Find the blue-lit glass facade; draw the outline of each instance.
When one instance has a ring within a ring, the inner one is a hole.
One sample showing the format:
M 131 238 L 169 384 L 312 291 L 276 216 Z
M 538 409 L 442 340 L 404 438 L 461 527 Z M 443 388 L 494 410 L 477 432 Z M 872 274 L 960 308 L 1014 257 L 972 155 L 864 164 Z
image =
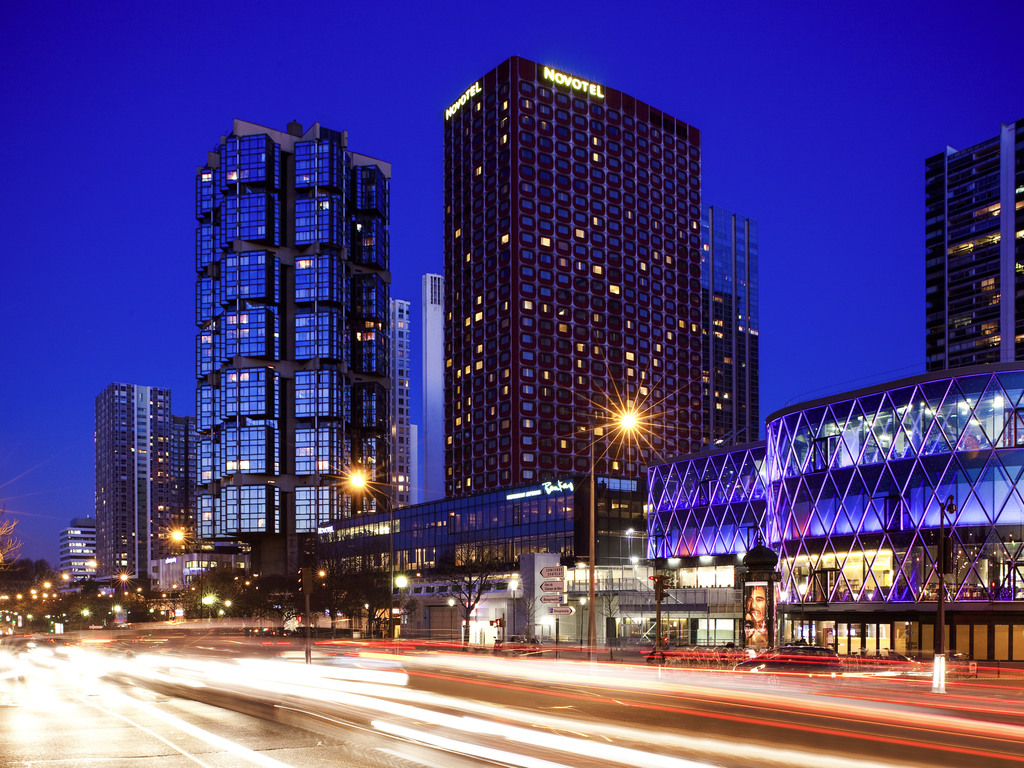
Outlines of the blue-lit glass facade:
M 926 375 L 789 408 L 768 417 L 766 442 L 650 467 L 649 555 L 656 558 L 734 556 L 750 548 L 757 533 L 780 554 L 779 601 L 788 618 L 814 616 L 838 619 L 871 606 L 875 615 L 893 621 L 894 632 L 918 633 L 906 639 L 907 647 L 929 647 L 930 627 L 939 586 L 939 531 L 944 507 L 950 499 L 956 509 L 943 520 L 951 546 L 945 571 L 955 649 L 968 650 L 978 658 L 1024 658 L 1024 369 L 1020 364 L 1001 364 Z M 857 630 L 848 629 L 851 648 Z M 914 626 L 894 628 L 901 619 Z
M 295 123 L 282 132 L 235 120 L 230 133 L 216 146 L 196 176 L 196 396 L 198 445 L 198 534 L 204 538 L 245 538 L 253 543 L 253 565 L 265 572 L 293 572 L 305 540 L 314 537 L 319 526 L 377 508 L 386 501 L 372 496 L 355 500 L 340 489 L 351 472 L 362 469 L 373 479 L 387 469 L 388 402 L 389 164 L 348 151 L 346 134 L 314 125 L 305 132 Z
M 702 205 L 701 210 L 701 286 L 704 323 L 702 329 L 703 443 L 708 446 L 733 445 L 756 441 L 760 437 L 759 383 L 758 237 L 756 221 L 732 213 L 718 206 Z
M 418 504 L 393 511 L 395 566 L 399 570 L 428 572 L 461 544 L 487 547 L 512 570 L 518 567 L 519 556 L 528 552 L 554 552 L 570 563 L 589 555 L 589 481 L 584 476 Z M 642 481 L 599 477 L 596 487 L 595 519 L 598 564 L 604 566 L 618 565 L 622 552 L 621 532 L 631 527 L 642 528 L 645 491 Z M 386 563 L 391 515 L 366 515 L 357 523 L 322 528 L 322 541 L 342 559 L 357 558 Z

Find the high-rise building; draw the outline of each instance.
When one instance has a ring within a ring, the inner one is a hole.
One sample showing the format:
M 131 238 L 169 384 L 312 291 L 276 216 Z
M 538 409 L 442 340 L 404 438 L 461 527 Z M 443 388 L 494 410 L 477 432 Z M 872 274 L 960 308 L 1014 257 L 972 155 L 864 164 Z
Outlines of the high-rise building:
M 196 532 L 196 461 L 198 454 L 198 434 L 196 430 L 196 419 L 192 416 L 172 416 L 172 435 L 170 461 L 174 480 L 173 499 L 173 514 L 177 521 L 179 529 L 185 534 L 187 539 L 194 540 Z
M 199 535 L 205 539 L 236 539 L 251 543 L 253 567 L 264 573 L 293 573 L 312 548 L 318 526 L 385 505 L 389 470 L 389 202 L 390 164 L 348 150 L 346 134 L 314 124 L 307 130 L 292 122 L 284 132 L 236 120 L 197 171 L 196 216 L 197 428 L 200 436 L 197 503 Z M 351 493 L 346 480 L 357 471 L 370 477 L 370 492 Z
M 1024 263 L 1024 158 L 1024 119 L 1002 126 L 998 135 L 960 152 L 952 148 L 927 159 L 925 175 L 926 235 L 926 365 L 929 372 L 985 363 L 1024 361 L 1024 273 L 1018 265 Z
M 412 462 L 412 437 L 410 427 L 410 376 L 411 354 L 410 319 L 410 301 L 390 299 L 390 347 L 391 409 L 390 417 L 391 439 L 390 491 L 393 502 L 400 506 L 410 505 Z
M 755 221 L 732 213 L 716 206 L 702 205 L 701 277 L 703 310 L 703 442 L 710 446 L 742 444 L 759 440 L 759 369 L 757 249 L 757 225 Z
M 444 276 L 436 274 L 425 274 L 422 280 L 422 428 L 420 432 L 420 501 L 431 501 L 445 497 L 445 383 Z
M 445 271 L 446 361 L 445 365 L 446 493 L 455 495 L 590 472 L 592 451 L 600 475 L 638 477 L 648 459 L 699 450 L 701 440 L 700 131 L 620 91 L 559 69 L 513 56 L 474 82 L 445 111 Z M 606 411 L 625 408 L 650 410 L 650 429 L 638 440 L 604 443 Z
M 95 498 L 97 575 L 104 578 L 124 574 L 134 579 L 152 578 L 155 560 L 169 555 L 170 532 L 184 523 L 180 516 L 178 485 L 188 480 L 176 476 L 172 455 L 186 449 L 175 447 L 174 420 L 171 413 L 171 391 L 163 388 L 113 383 L 97 395 L 95 403 Z
M 72 582 L 94 578 L 97 572 L 96 549 L 96 519 L 91 517 L 71 519 L 70 526 L 60 531 L 59 552 L 60 562 L 58 571 Z

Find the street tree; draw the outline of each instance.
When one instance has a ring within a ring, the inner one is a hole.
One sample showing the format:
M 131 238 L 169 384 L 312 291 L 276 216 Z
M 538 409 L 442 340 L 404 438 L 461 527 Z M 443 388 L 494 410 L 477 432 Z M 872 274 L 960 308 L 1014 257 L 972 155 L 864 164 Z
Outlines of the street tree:
M 446 581 L 445 595 L 454 599 L 459 606 L 463 621 L 462 644 L 468 644 L 469 638 L 470 617 L 484 594 L 490 587 L 495 578 L 506 570 L 506 563 L 494 550 L 484 545 L 472 544 L 461 544 L 456 546 L 449 556 L 440 560 L 437 569 Z

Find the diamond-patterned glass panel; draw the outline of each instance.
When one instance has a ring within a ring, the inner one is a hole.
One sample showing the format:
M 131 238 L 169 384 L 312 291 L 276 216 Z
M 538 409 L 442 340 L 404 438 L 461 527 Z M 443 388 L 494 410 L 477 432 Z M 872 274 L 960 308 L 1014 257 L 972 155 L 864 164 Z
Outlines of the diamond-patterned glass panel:
M 744 553 L 758 533 L 780 552 L 782 601 L 813 603 L 828 601 L 923 602 L 936 600 L 938 585 L 938 527 L 943 523 L 951 543 L 950 594 L 957 601 L 1024 600 L 1024 371 L 1014 370 L 959 376 L 939 376 L 785 413 L 767 424 L 766 441 L 731 451 L 697 455 L 649 469 L 652 529 L 665 532 L 649 538 L 651 558 Z

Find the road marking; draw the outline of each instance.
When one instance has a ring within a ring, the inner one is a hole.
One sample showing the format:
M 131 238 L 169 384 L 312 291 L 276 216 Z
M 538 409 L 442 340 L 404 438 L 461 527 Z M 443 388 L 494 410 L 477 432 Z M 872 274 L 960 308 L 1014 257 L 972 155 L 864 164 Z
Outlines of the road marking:
M 122 700 L 177 729 L 216 748 L 265 768 L 293 768 L 295 767 L 244 747 L 236 743 L 200 728 L 144 702 L 122 695 Z M 215 768 L 194 755 L 187 752 L 158 733 L 127 717 L 104 707 L 94 702 L 75 696 L 74 698 L 83 704 L 87 704 L 107 714 L 119 719 L 152 736 L 204 768 Z

